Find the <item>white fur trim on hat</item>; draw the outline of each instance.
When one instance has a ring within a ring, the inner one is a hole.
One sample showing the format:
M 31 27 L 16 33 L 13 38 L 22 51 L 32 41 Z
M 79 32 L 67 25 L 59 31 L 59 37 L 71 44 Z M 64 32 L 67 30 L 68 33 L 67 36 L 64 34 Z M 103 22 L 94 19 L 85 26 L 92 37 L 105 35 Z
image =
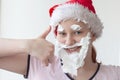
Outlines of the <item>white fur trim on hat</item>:
M 69 19 L 77 19 L 88 24 L 89 26 L 89 27 L 94 34 L 95 32 L 95 36 L 98 37 L 100 37 L 102 33 L 103 26 L 100 20 L 97 16 L 96 14 L 89 10 L 87 10 L 89 9 L 77 3 L 66 3 L 68 4 L 64 4 L 57 6 L 59 7 L 56 7 L 52 14 L 51 18 L 50 19 L 50 26 L 55 27 L 62 21 Z

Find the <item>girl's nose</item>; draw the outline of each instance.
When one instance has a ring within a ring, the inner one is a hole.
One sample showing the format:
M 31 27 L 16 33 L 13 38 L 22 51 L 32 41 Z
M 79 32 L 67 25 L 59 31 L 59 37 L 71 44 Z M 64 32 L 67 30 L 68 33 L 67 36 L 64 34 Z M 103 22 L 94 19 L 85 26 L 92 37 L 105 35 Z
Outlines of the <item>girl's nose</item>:
M 66 38 L 65 44 L 68 46 L 70 46 L 74 44 L 75 42 L 75 40 L 73 36 L 72 35 L 68 35 Z

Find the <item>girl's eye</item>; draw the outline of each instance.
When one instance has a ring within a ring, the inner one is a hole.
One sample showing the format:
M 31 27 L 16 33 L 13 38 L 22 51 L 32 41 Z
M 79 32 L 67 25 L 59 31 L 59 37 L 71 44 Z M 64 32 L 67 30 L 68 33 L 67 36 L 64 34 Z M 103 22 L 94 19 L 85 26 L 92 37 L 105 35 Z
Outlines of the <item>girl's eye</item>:
M 78 35 L 82 33 L 81 31 L 76 31 L 75 34 Z
M 59 32 L 57 33 L 61 36 L 65 36 L 67 34 L 64 32 Z

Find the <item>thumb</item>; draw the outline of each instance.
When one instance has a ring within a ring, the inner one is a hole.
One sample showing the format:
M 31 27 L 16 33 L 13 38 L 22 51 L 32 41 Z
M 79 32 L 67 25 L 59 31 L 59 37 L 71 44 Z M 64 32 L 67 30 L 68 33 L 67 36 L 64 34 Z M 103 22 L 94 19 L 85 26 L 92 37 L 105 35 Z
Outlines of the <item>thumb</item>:
M 48 27 L 41 35 L 40 37 L 45 39 L 50 32 L 51 31 L 51 27 Z

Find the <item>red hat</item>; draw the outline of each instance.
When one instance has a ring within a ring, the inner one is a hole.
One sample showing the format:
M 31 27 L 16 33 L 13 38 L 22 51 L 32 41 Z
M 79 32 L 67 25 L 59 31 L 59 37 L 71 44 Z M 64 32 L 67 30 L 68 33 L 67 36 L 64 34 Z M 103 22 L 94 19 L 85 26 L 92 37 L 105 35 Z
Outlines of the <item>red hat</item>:
M 54 5 L 54 6 L 50 8 L 49 13 L 51 18 L 50 19 L 50 26 L 55 28 L 61 21 L 69 19 L 73 19 L 81 21 L 87 24 L 88 24 L 88 26 L 95 35 L 97 37 L 99 37 L 100 36 L 102 32 L 103 26 L 100 20 L 96 14 L 94 7 L 92 4 L 92 1 L 90 0 L 70 0 L 62 4 Z

